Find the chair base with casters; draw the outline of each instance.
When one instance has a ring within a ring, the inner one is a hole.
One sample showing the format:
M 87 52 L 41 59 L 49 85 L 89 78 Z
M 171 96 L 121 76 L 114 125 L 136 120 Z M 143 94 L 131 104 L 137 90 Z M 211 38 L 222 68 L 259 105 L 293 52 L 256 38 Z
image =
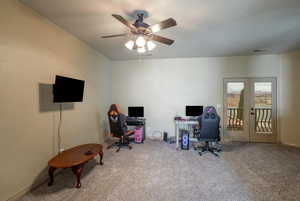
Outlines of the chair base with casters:
M 109 149 L 113 147 L 117 147 L 116 153 L 117 152 L 119 152 L 122 147 L 126 147 L 130 149 L 131 151 L 132 147 L 129 142 L 129 137 L 127 136 L 124 137 L 123 135 L 118 141 L 113 143 L 106 148 Z
M 205 141 L 205 145 L 201 147 L 195 147 L 194 146 L 195 150 L 199 150 L 199 152 L 198 152 L 201 157 L 203 153 L 208 152 L 209 152 L 218 157 L 219 155 L 218 153 L 222 151 L 222 150 L 216 147 L 210 146 L 210 145 L 209 141 Z

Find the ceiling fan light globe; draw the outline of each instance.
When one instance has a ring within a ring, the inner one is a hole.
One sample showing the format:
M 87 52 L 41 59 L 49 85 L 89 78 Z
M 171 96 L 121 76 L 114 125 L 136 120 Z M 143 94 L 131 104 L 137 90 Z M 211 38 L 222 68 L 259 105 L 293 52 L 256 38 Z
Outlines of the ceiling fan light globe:
M 138 53 L 145 53 L 146 52 L 146 48 L 144 47 L 138 47 L 137 50 Z
M 130 50 L 132 50 L 134 46 L 134 41 L 130 40 L 125 43 L 125 47 L 129 49 Z
M 142 36 L 138 36 L 136 40 L 136 45 L 139 47 L 144 47 L 146 43 L 146 41 Z
M 155 24 L 157 25 L 153 25 L 151 28 L 151 31 L 154 33 L 158 32 L 159 30 L 160 32 L 160 25 L 159 24 Z
M 156 44 L 154 42 L 150 41 L 147 42 L 147 47 L 149 51 L 153 50 L 156 46 Z

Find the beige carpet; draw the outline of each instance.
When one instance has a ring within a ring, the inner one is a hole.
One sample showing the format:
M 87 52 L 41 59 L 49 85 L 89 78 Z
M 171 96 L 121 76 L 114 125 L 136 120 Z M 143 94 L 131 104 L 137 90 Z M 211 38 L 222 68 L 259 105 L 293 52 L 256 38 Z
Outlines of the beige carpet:
M 254 144 L 234 143 L 224 145 L 220 158 L 216 157 L 209 153 L 199 157 L 196 151 L 176 151 L 175 146 L 159 142 L 148 141 L 144 144 L 134 144 L 132 150 L 123 149 L 117 154 L 114 149 L 104 151 L 104 166 L 100 166 L 94 161 L 87 164 L 82 180 L 82 189 L 73 188 L 75 178 L 69 169 L 64 170 L 56 176 L 54 185 L 50 187 L 45 184 L 22 197 L 19 201 L 203 201 L 267 201 L 300 200 L 300 150 L 294 148 L 270 144 Z

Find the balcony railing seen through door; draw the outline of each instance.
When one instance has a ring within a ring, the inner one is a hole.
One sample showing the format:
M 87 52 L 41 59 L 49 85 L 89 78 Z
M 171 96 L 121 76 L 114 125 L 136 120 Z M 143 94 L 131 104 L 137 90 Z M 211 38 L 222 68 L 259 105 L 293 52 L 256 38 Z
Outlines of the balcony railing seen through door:
M 255 131 L 258 133 L 272 133 L 272 109 L 270 108 L 255 108 Z M 226 126 L 227 124 L 227 129 L 234 130 L 243 130 L 244 122 L 243 117 L 244 119 L 243 109 L 239 108 L 228 108 L 227 111 L 227 119 Z

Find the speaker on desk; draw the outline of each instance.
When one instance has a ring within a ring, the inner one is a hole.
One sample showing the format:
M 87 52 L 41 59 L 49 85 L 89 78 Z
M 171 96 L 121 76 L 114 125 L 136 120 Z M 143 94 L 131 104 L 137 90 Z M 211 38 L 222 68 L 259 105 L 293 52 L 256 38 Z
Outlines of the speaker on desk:
M 189 131 L 185 130 L 180 130 L 181 138 L 181 149 L 184 150 L 189 150 Z

